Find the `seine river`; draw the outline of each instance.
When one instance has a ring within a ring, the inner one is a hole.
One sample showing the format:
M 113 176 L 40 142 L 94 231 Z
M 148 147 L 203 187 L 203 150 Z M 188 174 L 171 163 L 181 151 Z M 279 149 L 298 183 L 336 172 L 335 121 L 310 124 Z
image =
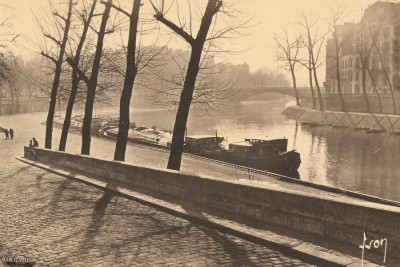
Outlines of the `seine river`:
M 219 136 L 225 136 L 228 143 L 242 140 L 246 138 L 288 138 L 288 149 L 295 149 L 301 153 L 302 164 L 299 169 L 300 179 L 320 184 L 329 185 L 393 200 L 400 201 L 400 136 L 394 136 L 387 134 L 367 134 L 363 132 L 356 132 L 352 129 L 337 129 L 325 127 L 312 128 L 292 120 L 281 114 L 286 106 L 295 104 L 292 98 L 284 96 L 270 101 L 247 101 L 223 107 L 206 116 L 190 116 L 188 124 L 188 134 L 215 134 L 216 130 Z M 173 128 L 175 113 L 164 110 L 137 110 L 132 113 L 131 121 L 141 125 L 151 126 L 156 125 L 169 129 Z

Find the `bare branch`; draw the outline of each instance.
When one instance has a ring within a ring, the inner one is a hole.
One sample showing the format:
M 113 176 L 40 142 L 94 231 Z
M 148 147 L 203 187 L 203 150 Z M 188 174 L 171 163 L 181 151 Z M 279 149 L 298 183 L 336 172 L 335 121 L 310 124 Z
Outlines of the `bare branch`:
M 69 65 L 76 71 L 77 71 L 80 78 L 87 84 L 91 81 L 90 80 L 86 75 L 76 64 L 72 58 L 67 58 L 66 60 Z
M 61 46 L 62 42 L 58 40 L 52 36 L 48 34 L 44 34 L 45 37 L 51 40 L 57 44 L 57 45 Z
M 53 57 L 43 52 L 41 52 L 41 55 L 55 63 L 59 62 L 57 61 L 59 60 L 57 60 Z
M 131 17 L 131 14 L 124 10 L 120 7 L 113 4 L 111 4 L 111 7 L 115 9 L 119 12 L 124 14 L 125 15 L 129 17 Z M 103 4 L 108 4 L 107 2 L 103 1 L 100 2 Z
M 66 23 L 67 22 L 67 18 L 65 18 L 58 13 L 57 12 L 53 12 L 53 15 L 61 19 Z
M 172 30 L 184 39 L 190 44 L 193 45 L 195 41 L 195 39 L 181 27 L 178 26 L 164 17 L 164 13 L 161 13 L 163 12 L 157 9 L 157 8 L 151 0 L 150 1 L 151 5 L 152 5 L 155 12 L 154 18 L 155 16 L 156 20 L 162 23 L 166 26 Z

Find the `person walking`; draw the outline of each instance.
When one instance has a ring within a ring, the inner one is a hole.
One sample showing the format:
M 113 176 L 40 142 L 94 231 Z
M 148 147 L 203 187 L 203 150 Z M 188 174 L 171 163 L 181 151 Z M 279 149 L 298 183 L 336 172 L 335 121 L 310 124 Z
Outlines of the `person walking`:
M 14 131 L 11 127 L 9 131 L 10 137 L 10 139 L 13 139 L 14 135 Z
M 9 133 L 8 129 L 5 129 L 4 131 L 6 136 L 6 140 L 10 139 L 9 138 Z

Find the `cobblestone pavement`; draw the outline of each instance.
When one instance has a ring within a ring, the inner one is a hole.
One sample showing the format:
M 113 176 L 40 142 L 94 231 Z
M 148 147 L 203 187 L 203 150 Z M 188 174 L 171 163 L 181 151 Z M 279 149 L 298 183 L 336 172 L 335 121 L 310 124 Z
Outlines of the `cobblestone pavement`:
M 38 129 L 30 125 L 39 122 L 38 116 L 24 115 L 25 116 L 0 117 L 0 126 L 15 129 L 16 135 L 15 140 L 6 140 L 0 134 L 0 156 L 2 160 L 0 167 L 0 224 L 2 231 L 0 238 L 0 255 L 24 256 L 36 262 L 36 266 L 309 266 L 308 264 L 264 247 L 243 240 L 172 216 L 154 209 L 84 184 L 67 179 L 17 161 L 14 157 L 22 155 L 22 146 L 35 135 L 43 145 L 43 127 Z

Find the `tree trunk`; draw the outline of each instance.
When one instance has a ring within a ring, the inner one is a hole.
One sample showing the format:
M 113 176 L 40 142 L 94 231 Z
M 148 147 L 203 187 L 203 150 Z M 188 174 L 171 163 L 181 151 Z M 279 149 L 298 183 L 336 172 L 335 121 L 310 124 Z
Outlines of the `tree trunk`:
M 308 67 L 309 73 L 309 77 L 310 87 L 312 98 L 312 102 L 313 106 L 312 109 L 316 109 L 315 93 L 314 92 L 313 85 L 312 72 L 311 63 L 309 63 L 309 69 Z
M 79 82 L 77 71 L 73 70 L 73 74 L 71 90 L 67 106 L 61 135 L 59 147 L 59 151 L 65 151 L 67 141 L 68 133 L 70 127 L 73 108 L 78 90 Z
M 104 43 L 104 39 L 106 28 L 107 23 L 110 13 L 112 2 L 112 0 L 108 0 L 105 4 L 105 10 L 103 14 L 96 47 L 95 55 L 92 68 L 92 72 L 90 80 L 88 83 L 88 88 L 87 97 L 85 105 L 85 112 L 83 121 L 82 132 L 82 141 L 81 154 L 86 155 L 90 155 L 91 131 L 91 124 L 92 120 L 93 108 L 95 98 L 98 76 L 103 47 Z
M 32 112 L 32 107 L 30 107 L 31 105 L 31 101 L 32 93 L 30 90 L 28 97 L 27 106 L 26 113 Z
M 66 110 L 66 112 L 61 135 L 59 147 L 59 151 L 65 151 L 67 140 L 69 129 L 70 127 L 73 108 L 78 90 L 79 84 L 79 79 L 77 69 L 73 67 L 72 73 L 72 77 L 71 90 Z M 80 58 L 84 43 L 86 39 L 87 34 L 94 12 L 98 0 L 94 0 L 89 14 L 85 23 L 80 41 L 77 48 L 76 54 L 74 58 L 74 62 L 75 66 L 79 65 Z
M 347 112 L 347 111 L 344 99 L 342 94 L 341 87 L 340 67 L 340 65 L 339 48 L 337 42 L 338 42 L 337 38 L 335 38 L 336 46 L 335 52 L 336 54 L 336 69 L 338 93 L 339 95 L 341 106 L 343 112 Z
M 174 126 L 171 150 L 167 167 L 169 169 L 180 170 L 184 142 L 185 132 L 186 127 L 195 84 L 197 76 L 199 69 L 199 64 L 201 56 L 201 49 L 197 49 L 193 48 L 186 76 L 183 90 L 181 95 L 178 109 Z
M 15 113 L 14 112 L 14 104 L 15 106 L 14 101 L 14 91 L 12 86 L 10 86 L 11 100 L 11 114 Z
M 82 141 L 81 154 L 85 155 L 89 155 L 90 153 L 91 137 L 91 125 L 93 113 L 93 108 L 95 97 L 96 84 L 94 84 L 91 80 L 88 85 L 88 89 L 85 107 L 85 112 L 83 120 L 82 131 Z
M 382 105 L 379 93 L 377 88 L 376 85 L 374 78 L 373 78 L 369 68 L 367 68 L 367 71 L 372 83 L 373 87 L 373 89 L 377 97 L 379 106 L 379 112 L 380 114 L 384 113 L 382 111 Z
M 362 65 L 362 86 L 364 99 L 365 107 L 365 112 L 368 113 L 370 112 L 370 105 L 367 94 L 366 87 L 366 72 L 364 67 Z M 363 62 L 362 64 L 364 64 Z
M 127 50 L 126 71 L 125 78 L 123 88 L 121 95 L 120 104 L 120 113 L 119 128 L 115 151 L 114 156 L 114 160 L 123 161 L 125 160 L 126 149 L 128 133 L 130 124 L 130 116 L 129 112 L 132 93 L 133 87 L 137 73 L 136 56 L 136 44 L 138 23 L 139 17 L 139 13 L 141 5 L 141 0 L 136 0 L 134 1 L 130 20 L 130 25 Z
M 46 124 L 45 148 L 51 149 L 52 143 L 52 139 L 53 123 L 55 110 L 57 93 L 61 75 L 61 71 L 64 55 L 68 37 L 68 33 L 70 28 L 71 17 L 73 4 L 73 0 L 70 0 L 69 3 L 67 19 L 66 19 L 63 38 L 61 45 L 58 59 L 56 63 L 55 75 L 54 77 L 53 84 L 51 92 L 49 109 Z
M 314 58 L 313 61 L 313 71 L 315 83 L 317 90 L 319 102 L 319 107 L 320 111 L 324 111 L 324 106 L 321 93 L 318 81 L 315 65 Z M 313 59 L 313 56 L 312 57 Z
M 22 105 L 21 105 L 19 100 L 18 91 L 15 85 L 14 87 L 15 95 L 17 110 L 16 114 L 17 113 L 21 113 L 22 112 L 23 114 L 23 109 Z
M 186 75 L 183 90 L 181 95 L 173 131 L 172 144 L 167 169 L 180 170 L 184 141 L 185 131 L 190 108 L 198 72 L 199 72 L 199 66 L 202 52 L 204 45 L 213 17 L 218 11 L 222 4 L 222 1 L 216 0 L 209 0 L 202 20 L 198 34 L 195 40 L 193 40 L 191 44 L 192 50 L 187 72 Z
M 385 74 L 386 77 L 389 83 L 390 90 L 392 99 L 393 109 L 394 115 L 397 115 L 397 110 L 395 97 L 392 83 L 388 74 L 386 71 L 387 70 L 384 70 Z
M 386 77 L 389 83 L 390 90 L 392 99 L 393 109 L 394 115 L 397 115 L 397 110 L 395 97 L 392 83 L 388 74 L 386 71 L 387 70 L 384 70 Z
M 393 86 L 390 78 L 385 65 L 384 64 L 382 57 L 382 56 L 379 49 L 376 44 L 376 42 L 374 42 L 375 47 L 378 54 L 383 71 L 386 79 L 389 84 L 389 86 L 391 94 L 393 107 L 393 111 L 396 116 L 397 112 L 397 111 L 395 98 L 393 88 Z
M 334 33 L 335 49 L 335 53 L 336 69 L 337 87 L 340 100 L 341 106 L 343 112 L 347 112 L 347 111 L 344 99 L 342 94 L 341 87 L 340 65 L 340 51 L 339 41 L 337 35 L 337 30 L 336 23 L 335 21 L 334 28 Z
M 295 71 L 291 65 L 290 68 L 290 69 L 292 77 L 294 93 L 295 93 L 296 103 L 297 106 L 300 106 L 299 97 L 297 86 L 296 82 Z

